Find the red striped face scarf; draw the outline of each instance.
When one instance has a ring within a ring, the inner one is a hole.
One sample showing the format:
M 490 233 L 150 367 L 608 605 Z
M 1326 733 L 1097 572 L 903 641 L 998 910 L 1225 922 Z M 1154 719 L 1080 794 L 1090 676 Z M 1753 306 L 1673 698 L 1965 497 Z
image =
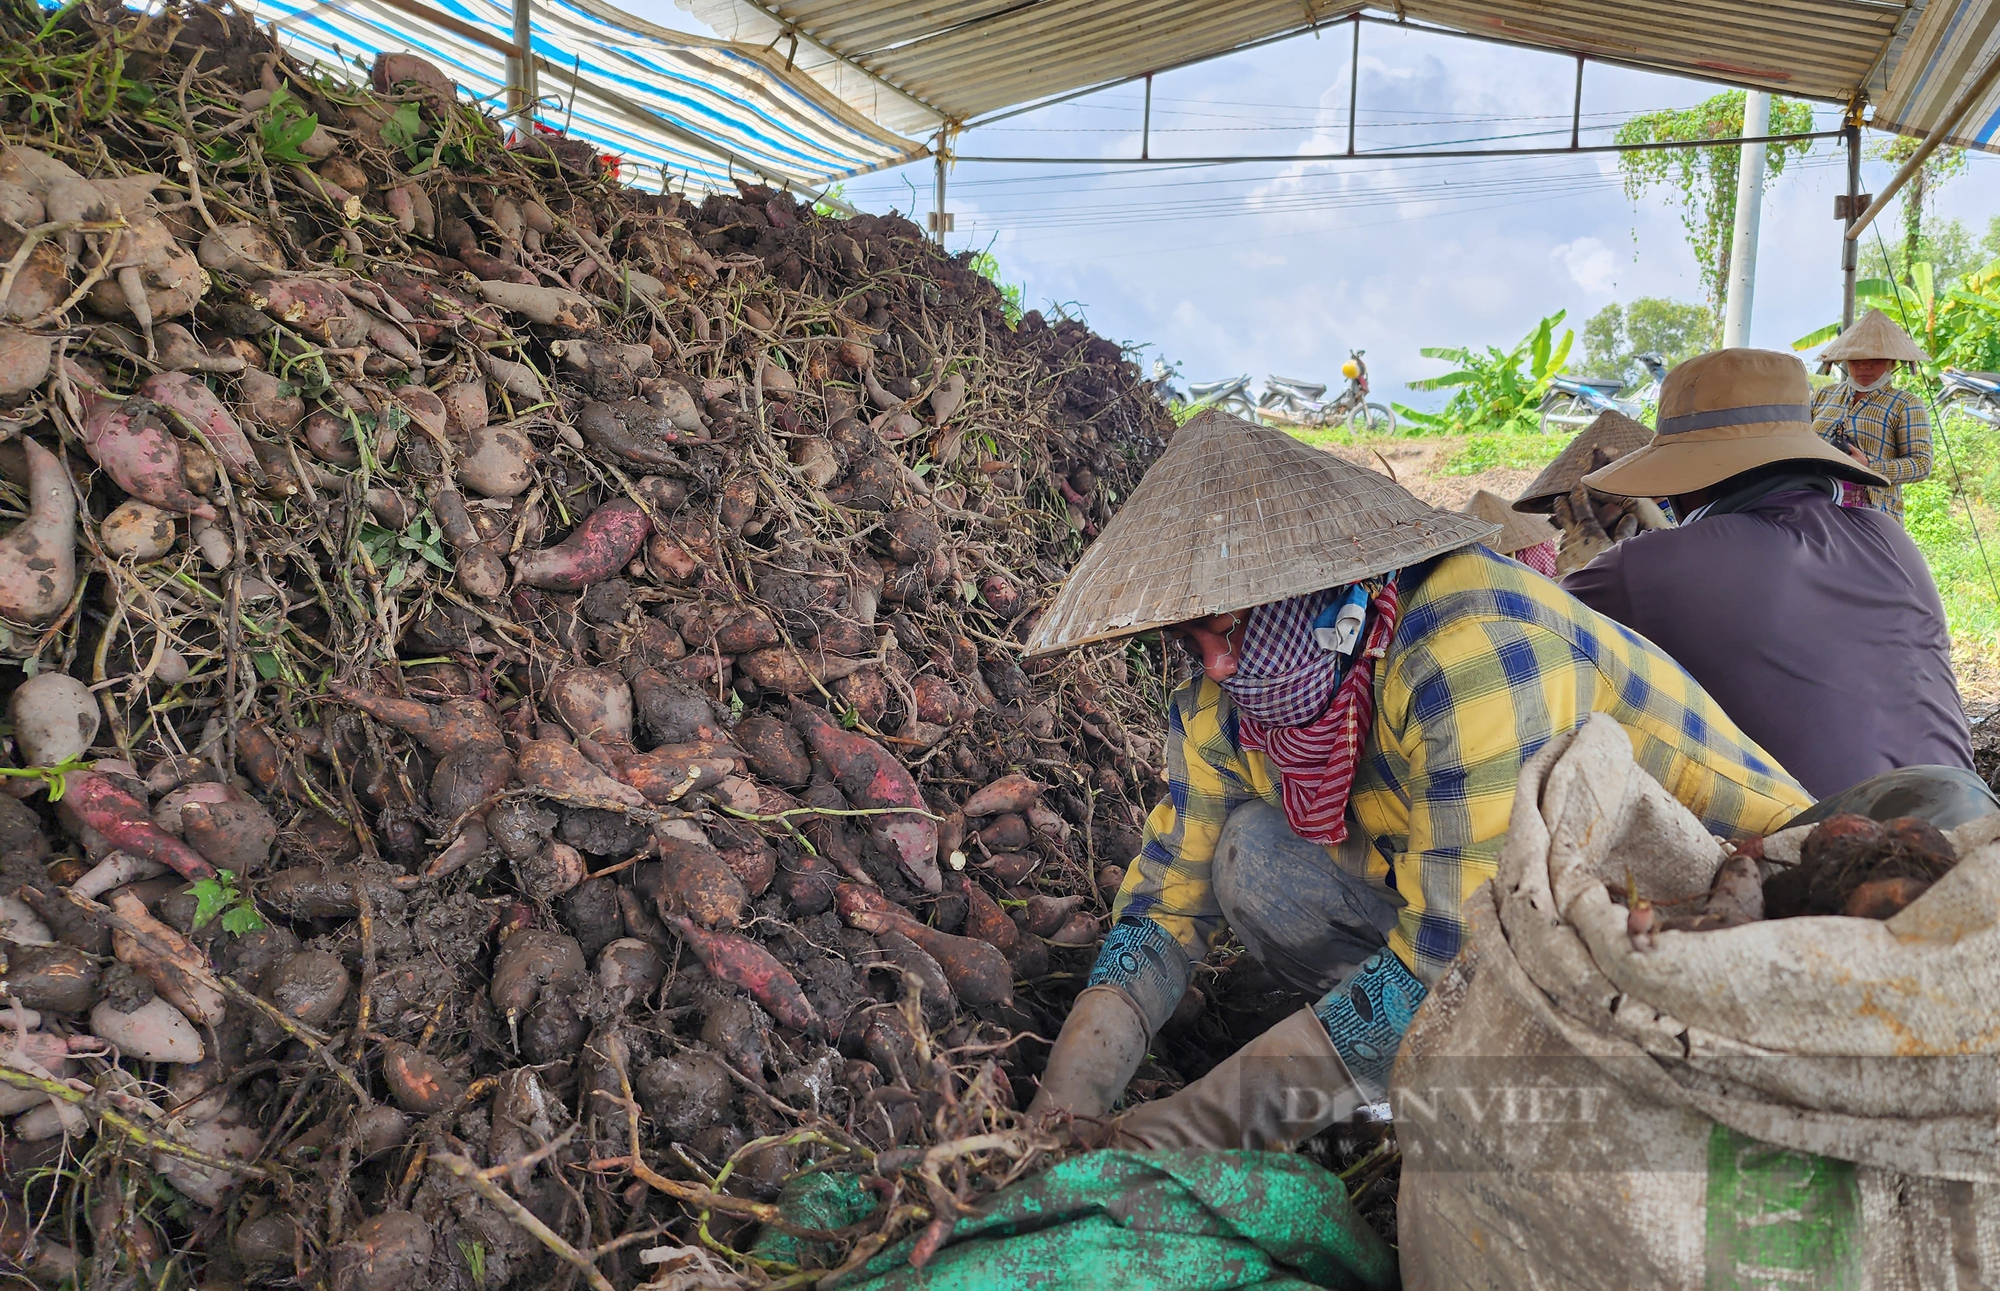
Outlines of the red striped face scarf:
M 1316 614 L 1330 600 L 1327 592 L 1255 608 L 1246 631 L 1237 675 L 1221 684 L 1237 702 L 1239 739 L 1244 748 L 1266 753 L 1280 772 L 1282 805 L 1293 831 L 1305 840 L 1334 845 L 1346 838 L 1346 811 L 1359 758 L 1373 722 L 1373 668 L 1386 654 L 1398 620 L 1399 600 L 1396 578 L 1392 573 L 1373 595 L 1360 649 L 1325 704 L 1301 711 L 1297 695 L 1323 689 L 1307 680 L 1323 682 L 1336 657 L 1319 649 L 1311 631 Z M 1287 627 L 1284 634 L 1259 634 L 1260 618 Z M 1274 676 L 1293 679 L 1282 688 L 1268 685 Z

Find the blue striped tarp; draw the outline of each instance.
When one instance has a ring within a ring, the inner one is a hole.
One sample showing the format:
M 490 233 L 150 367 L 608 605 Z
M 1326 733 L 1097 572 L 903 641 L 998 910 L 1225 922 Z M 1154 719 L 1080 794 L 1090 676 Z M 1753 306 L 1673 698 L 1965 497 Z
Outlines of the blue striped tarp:
M 643 188 L 701 192 L 731 189 L 735 178 L 782 183 L 800 191 L 928 155 L 926 148 L 869 122 L 767 48 L 708 40 L 660 28 L 591 0 L 534 0 L 530 43 L 538 64 L 537 120 L 621 158 L 620 179 Z M 281 40 L 300 60 L 362 80 L 378 52 L 409 52 L 432 60 L 470 96 L 505 106 L 506 58 L 500 51 L 377 0 L 255 0 L 247 6 L 261 23 L 274 24 Z M 510 46 L 514 40 L 512 7 L 489 0 L 424 0 L 425 4 Z

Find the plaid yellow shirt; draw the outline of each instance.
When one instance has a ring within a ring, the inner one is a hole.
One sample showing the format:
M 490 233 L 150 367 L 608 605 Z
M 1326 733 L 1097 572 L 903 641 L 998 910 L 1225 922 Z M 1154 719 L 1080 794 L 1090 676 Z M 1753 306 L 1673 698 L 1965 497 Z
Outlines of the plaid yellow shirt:
M 1479 546 L 1443 556 L 1404 597 L 1401 621 L 1375 680 L 1376 714 L 1350 801 L 1350 818 L 1372 842 L 1363 876 L 1390 884 L 1406 903 L 1388 946 L 1427 984 L 1457 956 L 1463 936 L 1462 904 L 1497 869 L 1521 765 L 1552 737 L 1578 729 L 1593 711 L 1607 713 L 1627 728 L 1637 760 L 1715 833 L 1731 839 L 1766 833 L 1811 803 L 1811 797 L 1733 723 L 1680 666 L 1645 639 L 1582 605 L 1554 583 Z M 1141 854 L 1130 868 L 1114 909 L 1117 915 L 1151 918 L 1199 961 L 1225 929 L 1212 888 L 1209 865 L 1229 811 L 1255 797 L 1281 807 L 1278 773 L 1262 754 L 1240 748 L 1234 703 L 1215 682 L 1199 677 L 1173 695 L 1168 717 L 1169 793 L 1148 817 Z
M 1901 519 L 1903 514 L 1900 485 L 1922 481 L 1931 474 L 1933 451 L 1928 413 L 1921 400 L 1900 389 L 1886 388 L 1865 392 L 1850 401 L 1846 386 L 1837 384 L 1813 392 L 1813 429 L 1830 442 L 1837 431 L 1845 430 L 1876 470 L 1891 482 L 1887 488 L 1866 488 L 1870 504 Z

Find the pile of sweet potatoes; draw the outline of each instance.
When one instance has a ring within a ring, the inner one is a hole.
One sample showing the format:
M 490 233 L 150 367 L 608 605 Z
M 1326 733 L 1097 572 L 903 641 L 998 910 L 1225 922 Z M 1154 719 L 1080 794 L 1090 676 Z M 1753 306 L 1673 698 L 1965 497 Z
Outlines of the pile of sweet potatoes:
M 385 55 L 362 86 L 307 72 L 236 10 L 204 7 L 0 17 L 7 40 L 42 52 L 40 94 L 0 99 L 0 486 L 19 518 L 0 538 L 0 772 L 0 1253 L 40 1283 L 544 1287 L 581 1259 L 615 1287 L 638 1286 L 677 1251 L 748 1249 L 784 1181 L 814 1162 L 868 1162 L 879 1187 L 929 1199 L 880 1211 L 883 1233 L 913 1231 L 948 1210 L 924 1151 L 1014 1127 L 1044 1050 L 1087 966 L 1164 764 L 1149 712 L 1165 691 L 1160 657 L 1118 648 L 1024 669 L 1019 648 L 1052 588 L 1173 428 L 1119 348 L 1072 319 L 1011 318 L 994 286 L 898 216 L 835 219 L 754 185 L 699 200 L 621 188 L 589 149 L 555 134 L 512 141 L 423 59 Z M 962 1200 L 1005 1172 L 950 1165 Z

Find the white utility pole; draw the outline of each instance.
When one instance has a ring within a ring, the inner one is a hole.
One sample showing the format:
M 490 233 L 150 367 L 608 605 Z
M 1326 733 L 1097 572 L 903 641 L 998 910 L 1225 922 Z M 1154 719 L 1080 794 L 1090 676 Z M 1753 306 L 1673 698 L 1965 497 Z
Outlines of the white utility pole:
M 1726 349 L 1749 345 L 1764 174 L 1766 166 L 1766 145 L 1760 142 L 1741 146 L 1736 209 L 1731 249 L 1722 346 Z M 1741 137 L 1750 138 L 1769 135 L 1770 95 L 1762 90 L 1747 90 Z

